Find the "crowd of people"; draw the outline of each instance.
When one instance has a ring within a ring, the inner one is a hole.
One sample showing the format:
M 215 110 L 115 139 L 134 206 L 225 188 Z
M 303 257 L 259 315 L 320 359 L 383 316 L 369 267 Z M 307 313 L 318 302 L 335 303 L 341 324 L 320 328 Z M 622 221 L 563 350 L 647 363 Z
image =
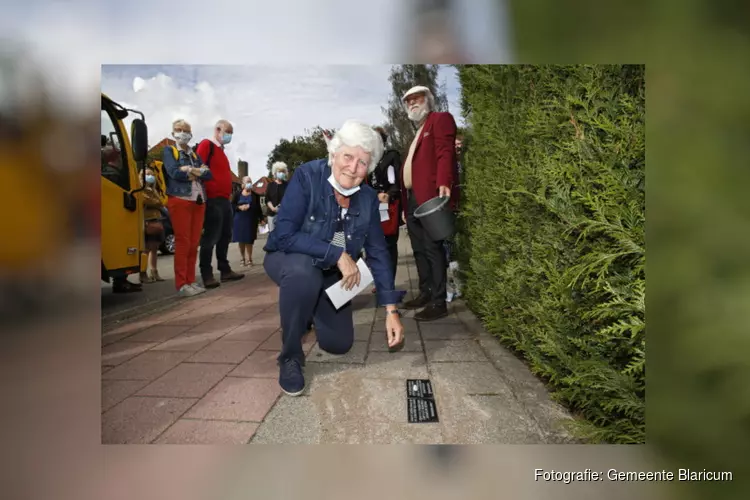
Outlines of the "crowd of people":
M 395 290 L 399 231 L 405 223 L 411 242 L 419 280 L 419 294 L 402 306 L 407 309 L 422 309 L 414 315 L 418 321 L 431 321 L 447 315 L 446 292 L 448 258 L 445 241 L 435 241 L 415 213 L 417 207 L 437 196 L 449 198 L 451 210 L 456 210 L 458 174 L 456 124 L 450 113 L 436 111 L 434 97 L 428 88 L 416 85 L 403 96 L 403 104 L 417 132 L 405 159 L 388 147 L 387 131 L 352 119 L 327 138 L 329 157 L 311 161 L 298 167 L 289 181 L 289 167 L 281 161 L 272 165 L 272 181 L 266 187 L 264 207 L 250 177 L 241 178 L 241 190 L 232 193 L 233 174 L 224 148 L 232 140 L 233 124 L 221 119 L 215 126 L 213 137 L 201 141 L 194 152 L 189 146 L 192 136 L 191 125 L 182 119 L 173 123 L 172 134 L 177 146 L 164 148 L 163 160 L 168 206 L 175 237 L 174 271 L 177 294 L 188 297 L 245 277 L 232 269 L 227 258 L 229 242 L 238 242 L 242 266 L 253 266 L 253 248 L 260 224 L 267 223 L 270 232 L 265 246 L 264 271 L 279 287 L 282 348 L 278 357 L 280 386 L 287 395 L 300 395 L 304 390 L 302 339 L 313 323 L 320 348 L 334 354 L 345 354 L 353 345 L 354 331 L 351 301 L 338 309 L 324 297 L 326 288 L 339 281 L 347 291 L 360 284 L 361 276 L 357 261 L 362 256 L 373 275 L 377 304 L 386 310 L 385 330 L 391 351 L 403 348 L 404 334 L 399 307 L 406 292 Z M 143 280 L 160 281 L 154 251 L 162 241 L 157 222 L 158 196 L 145 195 L 147 206 L 147 236 L 150 270 Z M 215 278 L 211 261 L 215 251 L 220 280 Z M 153 172 L 146 171 L 146 183 L 153 184 Z M 196 279 L 196 259 L 201 276 L 201 284 Z

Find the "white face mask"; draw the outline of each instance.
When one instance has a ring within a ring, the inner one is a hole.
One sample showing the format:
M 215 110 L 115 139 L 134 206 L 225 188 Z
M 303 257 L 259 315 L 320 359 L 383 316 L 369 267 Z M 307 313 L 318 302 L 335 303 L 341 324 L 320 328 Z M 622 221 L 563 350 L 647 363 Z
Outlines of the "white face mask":
M 333 186 L 333 188 L 337 191 L 344 196 L 350 196 L 360 190 L 360 185 L 352 188 L 346 189 L 340 186 L 340 185 L 334 178 L 333 173 L 332 175 L 328 178 L 328 182 Z
M 192 137 L 193 136 L 189 133 L 185 132 L 181 132 L 177 133 L 173 133 L 173 136 L 178 144 L 185 145 L 189 142 Z

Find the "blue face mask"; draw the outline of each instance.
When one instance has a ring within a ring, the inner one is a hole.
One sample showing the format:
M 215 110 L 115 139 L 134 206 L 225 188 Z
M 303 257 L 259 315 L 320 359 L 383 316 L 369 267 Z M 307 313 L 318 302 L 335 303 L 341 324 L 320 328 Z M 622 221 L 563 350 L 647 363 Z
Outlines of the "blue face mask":
M 153 175 L 146 175 L 145 177 L 146 183 L 151 184 L 155 183 L 155 176 Z
M 250 190 L 252 186 L 252 183 L 246 183 L 245 185 L 245 189 L 248 190 Z
M 287 179 L 287 174 L 283 172 L 279 172 L 277 176 L 279 180 L 283 180 L 282 181 Z
M 222 143 L 225 144 L 225 145 L 230 143 L 232 138 L 232 134 L 228 133 L 224 133 L 222 137 Z

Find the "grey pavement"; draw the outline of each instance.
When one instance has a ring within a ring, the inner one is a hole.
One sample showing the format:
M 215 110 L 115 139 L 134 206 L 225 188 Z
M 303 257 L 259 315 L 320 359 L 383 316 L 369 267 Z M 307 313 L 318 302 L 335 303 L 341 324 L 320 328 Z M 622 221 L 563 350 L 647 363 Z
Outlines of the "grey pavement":
M 277 288 L 265 275 L 257 257 L 254 275 L 212 291 L 104 329 L 102 346 L 102 443 L 261 443 L 316 444 L 331 443 L 514 444 L 575 443 L 561 424 L 573 417 L 563 408 L 551 400 L 545 386 L 529 370 L 527 365 L 490 336 L 461 300 L 450 303 L 451 316 L 429 323 L 416 322 L 411 311 L 404 319 L 407 343 L 401 352 L 389 353 L 385 344 L 384 315 L 369 290 L 355 298 L 355 345 L 349 353 L 337 357 L 319 349 L 312 330 L 305 341 L 307 390 L 296 399 L 282 394 L 278 386 L 275 360 L 280 344 Z M 439 418 L 438 423 L 408 423 L 405 380 L 409 378 L 428 378 L 432 381 Z M 397 287 L 415 292 L 417 279 L 407 235 L 402 234 Z

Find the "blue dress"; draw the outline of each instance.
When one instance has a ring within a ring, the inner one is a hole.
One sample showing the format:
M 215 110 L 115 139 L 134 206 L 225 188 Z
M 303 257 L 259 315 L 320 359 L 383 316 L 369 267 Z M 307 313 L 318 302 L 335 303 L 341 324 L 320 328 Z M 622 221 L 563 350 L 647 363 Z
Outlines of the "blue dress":
M 248 195 L 240 194 L 237 203 L 239 205 L 249 204 L 250 208 L 245 211 L 236 210 L 234 215 L 233 228 L 233 242 L 249 244 L 253 244 L 256 240 L 258 228 L 258 222 L 256 206 L 256 202 L 252 193 Z

